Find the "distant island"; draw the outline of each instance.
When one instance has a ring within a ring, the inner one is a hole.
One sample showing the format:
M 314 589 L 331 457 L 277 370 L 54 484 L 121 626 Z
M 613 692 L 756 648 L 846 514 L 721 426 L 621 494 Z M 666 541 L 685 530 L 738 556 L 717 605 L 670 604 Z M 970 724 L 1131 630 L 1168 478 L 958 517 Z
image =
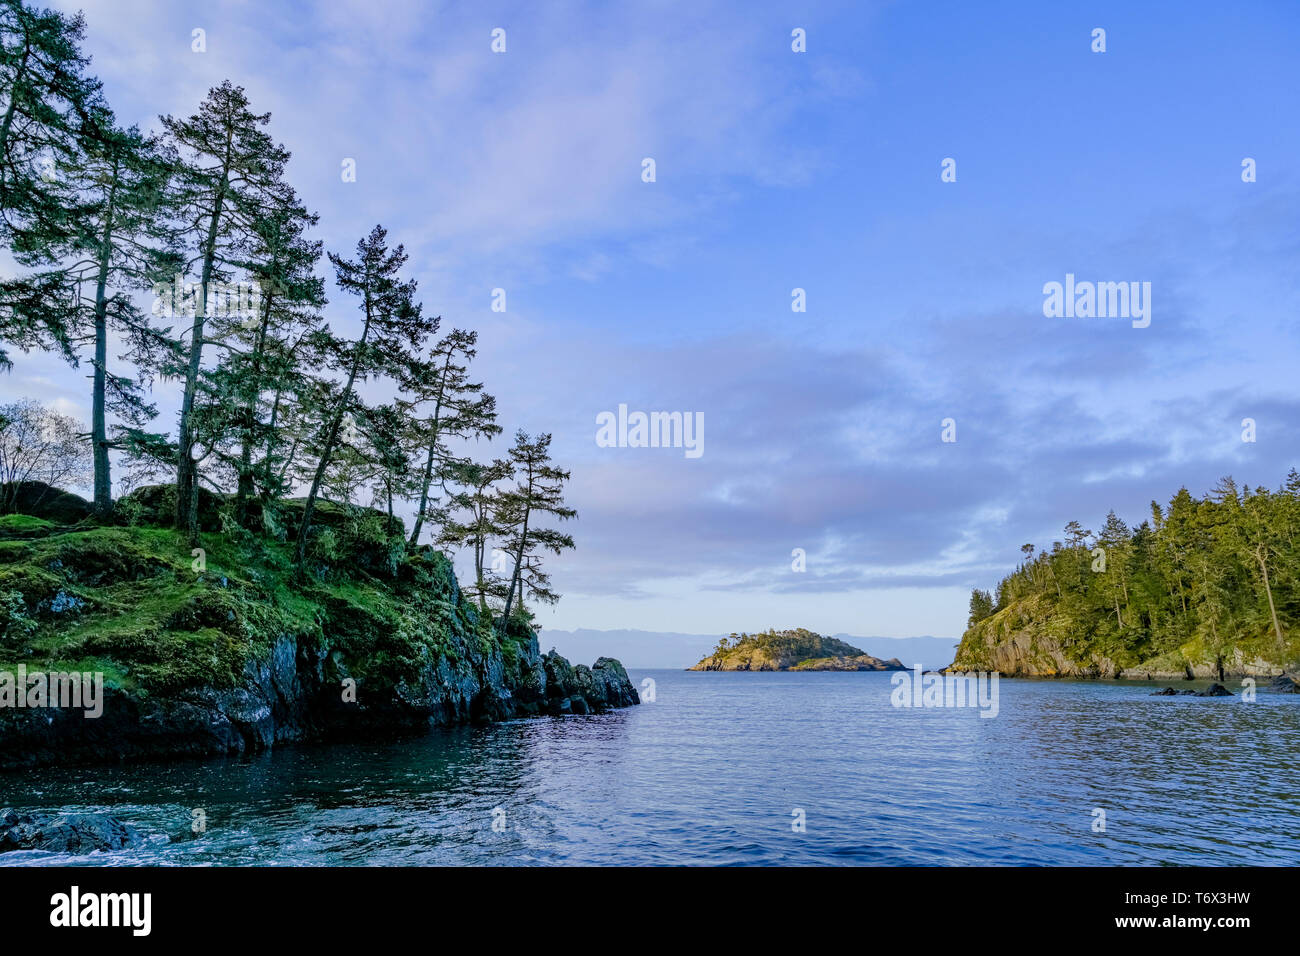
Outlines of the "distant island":
M 782 631 L 772 630 L 757 634 L 732 634 L 721 639 L 713 652 L 688 670 L 696 671 L 889 671 L 907 669 L 897 659 L 881 660 L 848 643 L 800 628 Z

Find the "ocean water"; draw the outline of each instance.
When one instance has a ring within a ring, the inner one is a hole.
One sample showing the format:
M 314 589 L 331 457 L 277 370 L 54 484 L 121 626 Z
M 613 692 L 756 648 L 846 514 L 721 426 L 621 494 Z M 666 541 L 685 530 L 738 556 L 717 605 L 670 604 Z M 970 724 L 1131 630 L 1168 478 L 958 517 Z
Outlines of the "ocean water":
M 0 806 L 113 812 L 147 837 L 138 849 L 81 857 L 25 851 L 0 856 L 2 864 L 196 865 L 663 864 L 671 865 L 1300 864 L 1300 696 L 1260 692 L 1256 700 L 1148 696 L 1156 684 L 1002 680 L 996 718 L 982 718 L 978 709 L 906 709 L 891 707 L 888 673 L 701 673 L 632 671 L 634 683 L 654 679 L 655 702 L 600 716 L 523 720 L 377 744 L 300 746 L 248 758 L 89 768 L 51 768 L 0 775 Z M 204 832 L 192 833 L 196 810 L 203 812 Z

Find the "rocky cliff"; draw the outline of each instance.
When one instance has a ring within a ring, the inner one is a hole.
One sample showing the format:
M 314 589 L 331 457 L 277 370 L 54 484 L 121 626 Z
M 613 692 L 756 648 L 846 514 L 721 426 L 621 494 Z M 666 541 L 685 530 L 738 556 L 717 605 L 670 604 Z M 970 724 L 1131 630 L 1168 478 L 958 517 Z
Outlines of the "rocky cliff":
M 542 656 L 534 629 L 517 620 L 504 632 L 494 629 L 460 590 L 447 558 L 432 549 L 409 555 L 341 534 L 334 543 L 334 568 L 319 567 L 308 582 L 294 577 L 287 544 L 206 534 L 198 550 L 167 529 L 144 527 L 69 530 L 14 516 L 0 520 L 0 685 L 21 666 L 29 673 L 93 673 L 104 677 L 101 715 L 70 707 L 18 707 L 0 695 L 0 768 L 49 763 L 228 754 L 262 750 L 281 743 L 419 732 L 433 726 L 546 714 L 589 714 L 640 703 L 620 662 L 607 658 L 576 667 L 554 652 Z
M 1113 641 L 1102 647 L 1049 600 L 1038 594 L 1011 604 L 966 630 L 949 671 L 996 671 L 1006 676 L 1132 679 L 1148 680 L 1265 678 L 1275 676 L 1293 668 L 1298 653 L 1293 641 L 1281 649 L 1270 634 L 1240 638 L 1214 651 L 1206 640 L 1196 636 L 1176 649 L 1156 655 L 1145 654 L 1141 644 Z

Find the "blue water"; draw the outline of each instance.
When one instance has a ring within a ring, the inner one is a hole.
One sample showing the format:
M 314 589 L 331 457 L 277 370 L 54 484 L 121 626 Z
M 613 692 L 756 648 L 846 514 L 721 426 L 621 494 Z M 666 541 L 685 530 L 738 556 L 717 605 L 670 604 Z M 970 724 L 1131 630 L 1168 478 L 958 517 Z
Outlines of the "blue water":
M 6 853 L 2 863 L 381 865 L 454 864 L 1300 864 L 1300 696 L 1259 693 L 1258 699 L 1150 697 L 1154 684 L 1002 680 L 997 718 L 981 718 L 977 709 L 897 709 L 891 706 L 889 673 L 700 673 L 632 671 L 634 683 L 654 679 L 656 702 L 602 716 L 523 720 L 381 744 L 292 747 L 252 758 L 104 768 L 56 768 L 0 775 L 0 805 L 114 812 L 148 837 L 139 849 L 81 858 L 34 852 Z M 194 808 L 205 812 L 206 832 L 188 837 Z M 792 830 L 795 810 L 803 810 L 807 832 Z M 1097 808 L 1105 810 L 1105 832 L 1093 832 Z

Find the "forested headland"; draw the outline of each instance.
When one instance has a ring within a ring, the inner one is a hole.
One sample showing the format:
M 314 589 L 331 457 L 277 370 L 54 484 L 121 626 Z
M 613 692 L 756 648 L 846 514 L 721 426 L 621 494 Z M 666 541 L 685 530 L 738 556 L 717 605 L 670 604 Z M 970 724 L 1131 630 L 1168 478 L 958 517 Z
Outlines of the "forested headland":
M 83 18 L 0 0 L 0 239 L 16 267 L 0 283 L 0 367 L 9 370 L 37 350 L 62 357 L 71 381 L 86 380 L 87 426 L 29 398 L 0 408 L 0 663 L 101 670 L 137 709 L 151 697 L 244 689 L 294 713 L 269 729 L 213 704 L 233 730 L 209 749 L 238 749 L 339 719 L 338 685 L 353 681 L 354 703 L 381 723 L 400 709 L 403 721 L 460 719 L 636 702 L 624 675 L 607 694 L 588 668 L 553 667 L 538 655 L 531 606 L 558 600 L 542 558 L 575 547 L 559 524 L 577 516 L 563 499 L 569 473 L 551 460 L 551 434 L 516 430 L 510 447 L 488 453 L 503 431 L 494 398 L 473 373 L 478 334 L 445 323 L 422 304 L 405 248 L 379 224 L 348 248 L 327 250 L 314 234 L 320 223 L 289 181 L 290 153 L 275 139 L 273 120 L 230 80 L 210 90 L 190 115 L 163 115 L 149 131 L 119 123 L 84 51 Z M 179 389 L 178 415 L 161 416 L 152 391 L 160 381 Z M 330 706 L 266 684 L 270 672 L 297 681 Z M 448 559 L 461 550 L 473 569 L 462 593 Z M 69 487 L 93 489 L 80 511 Z
M 1300 650 L 1293 631 L 1300 618 L 1300 474 L 1293 468 L 1277 489 L 1240 487 L 1229 477 L 1198 498 L 1182 487 L 1164 507 L 1153 500 L 1149 516 L 1132 529 L 1112 510 L 1096 532 L 1073 520 L 1065 526 L 1063 538 L 1042 549 L 1028 543 L 1021 547 L 1022 563 L 990 592 L 976 588 L 971 595 L 969 623 L 952 667 L 1051 676 L 1205 677 L 1264 676 L 1295 668 Z

